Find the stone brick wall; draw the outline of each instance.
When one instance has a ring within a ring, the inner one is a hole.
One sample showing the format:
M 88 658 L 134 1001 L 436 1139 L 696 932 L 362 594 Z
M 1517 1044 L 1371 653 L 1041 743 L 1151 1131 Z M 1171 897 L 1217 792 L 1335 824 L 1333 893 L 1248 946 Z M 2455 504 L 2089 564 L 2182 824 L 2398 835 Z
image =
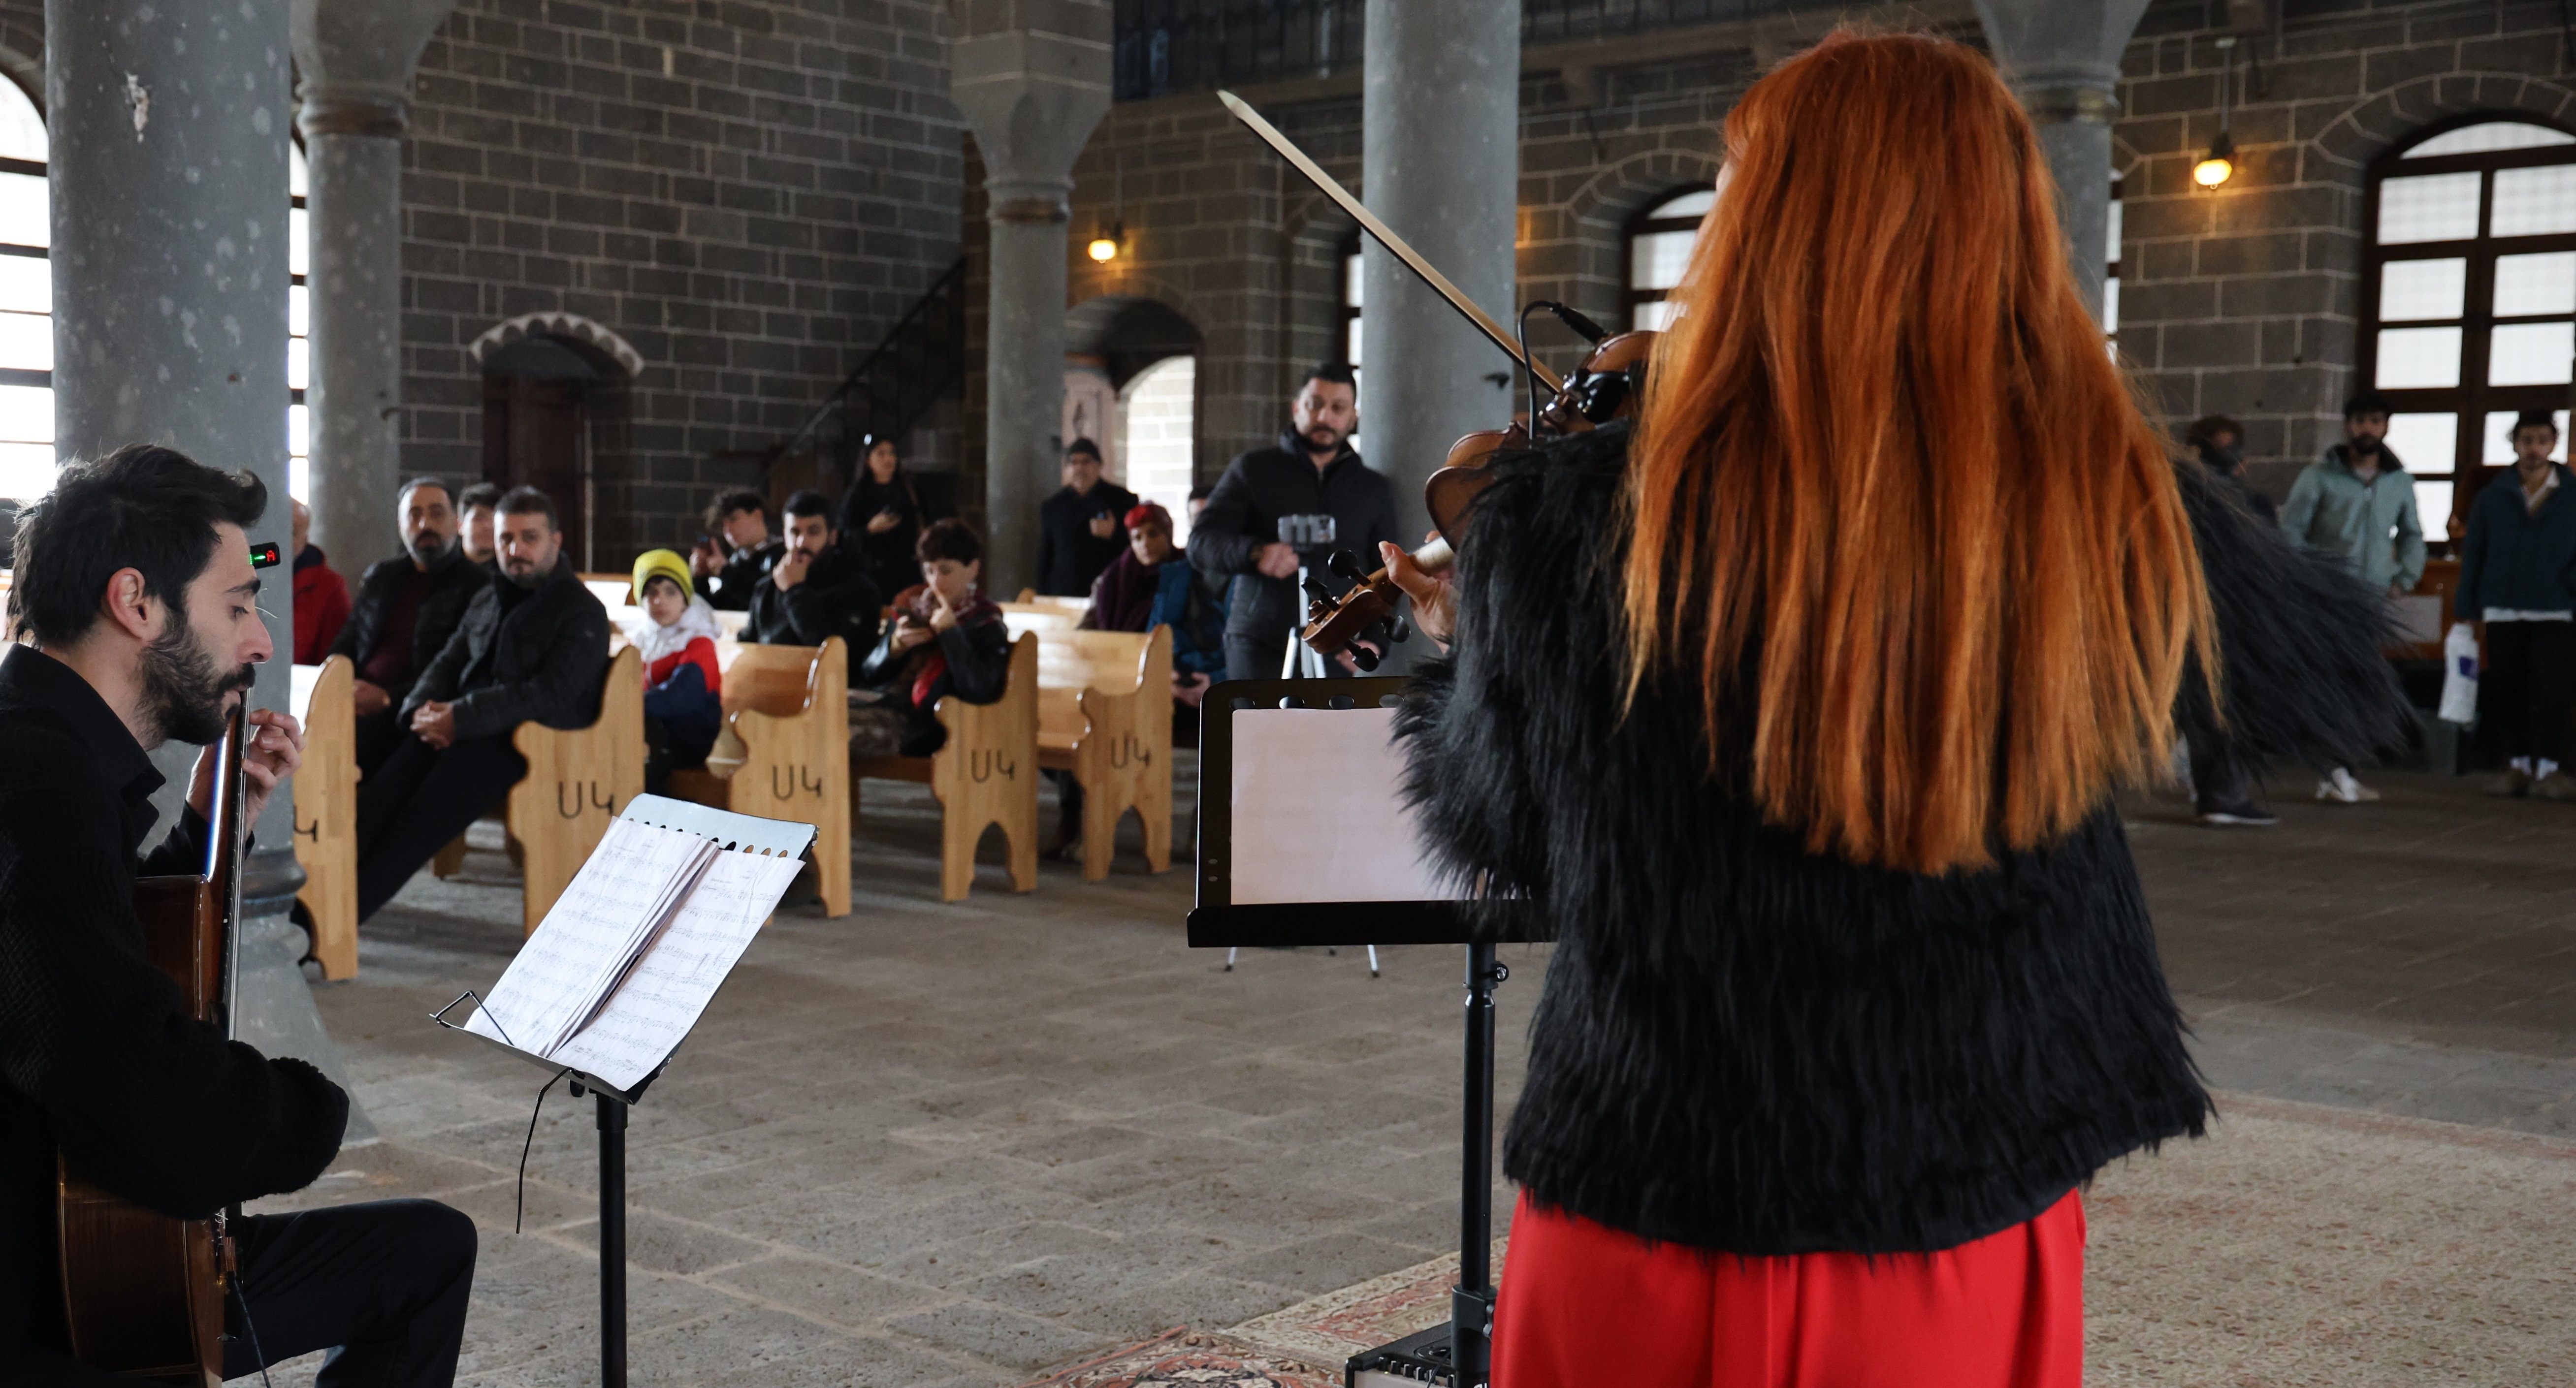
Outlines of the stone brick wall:
M 406 467 L 461 479 L 482 473 L 479 338 L 526 314 L 570 315 L 633 349 L 643 368 L 593 401 L 591 445 L 602 526 L 598 563 L 619 563 L 636 548 L 690 537 L 713 489 L 760 480 L 762 451 L 783 441 L 957 255 L 961 127 L 949 104 L 940 0 L 465 0 L 426 47 L 405 149 Z
M 2165 411 L 2177 423 L 2205 413 L 2229 413 L 2247 421 L 2249 465 L 2257 482 L 2275 494 L 2340 431 L 2340 401 L 2355 388 L 2364 191 L 2371 162 L 2436 121 L 2473 114 L 2513 115 L 2576 130 L 2576 72 L 2569 71 L 2561 5 L 2480 0 L 2292 0 L 2278 31 L 2244 34 L 2236 48 L 2241 97 L 2231 121 L 2240 156 L 2236 176 L 2215 192 L 2193 186 L 2189 170 L 2218 128 L 2220 53 L 2214 42 L 2227 20 L 2225 0 L 2157 0 L 2126 53 L 2115 157 L 2125 176 L 2120 345 Z

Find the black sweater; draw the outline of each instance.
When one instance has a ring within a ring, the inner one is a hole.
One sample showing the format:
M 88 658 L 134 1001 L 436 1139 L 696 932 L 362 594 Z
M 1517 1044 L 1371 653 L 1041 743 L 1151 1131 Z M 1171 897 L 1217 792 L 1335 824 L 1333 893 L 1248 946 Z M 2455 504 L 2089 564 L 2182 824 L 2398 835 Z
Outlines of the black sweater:
M 1041 503 L 1037 593 L 1054 596 L 1087 597 L 1095 579 L 1129 544 L 1123 517 L 1139 503 L 1136 494 L 1103 478 L 1086 494 L 1064 486 Z M 1104 514 L 1111 520 L 1111 534 L 1105 538 L 1091 533 L 1091 521 Z
M 348 1109 L 345 1096 L 313 1067 L 292 1058 L 270 1059 L 181 1014 L 176 986 L 146 959 L 130 898 L 136 876 L 202 871 L 206 826 L 193 813 L 139 864 L 135 853 L 154 822 L 148 796 L 163 782 L 140 747 L 84 679 L 38 650 L 17 646 L 0 659 L 0 1382 L 21 1382 L 20 1362 L 30 1350 L 65 1350 L 54 1227 L 55 1150 L 58 1143 L 85 1175 L 112 1192 L 176 1217 L 203 1217 L 220 1207 L 303 1187 L 319 1175 L 337 1152 Z
M 1213 489 L 1206 507 L 1190 531 L 1189 562 L 1203 574 L 1233 576 L 1227 603 L 1226 633 L 1276 643 L 1296 627 L 1303 605 L 1293 578 L 1271 578 L 1256 571 L 1260 549 L 1280 541 L 1279 522 L 1284 517 L 1332 518 L 1335 541 L 1299 550 L 1311 576 L 1338 595 L 1350 585 L 1326 567 L 1330 553 L 1349 551 L 1366 571 L 1379 567 L 1377 544 L 1382 541 L 1400 541 L 1392 487 L 1385 476 L 1368 468 L 1346 441 L 1328 466 L 1317 470 L 1296 434 L 1283 432 L 1277 446 L 1249 451 L 1234 459 Z
M 451 543 L 442 558 L 428 565 L 428 590 L 420 597 L 411 622 L 410 677 L 384 688 L 393 703 L 402 704 L 416 680 L 425 672 L 459 626 L 469 605 L 493 578 L 490 570 L 465 558 L 461 545 Z M 363 574 L 349 620 L 330 647 L 330 653 L 348 656 L 359 668 L 360 677 L 383 639 L 395 605 L 416 570 L 410 555 L 400 554 L 373 564 Z
M 1867 1253 L 1948 1248 L 2036 1215 L 2115 1156 L 2202 1130 L 2211 1105 L 2193 1069 L 2117 814 L 2108 802 L 2067 837 L 1980 871 L 1921 877 L 1806 852 L 1798 832 L 1768 825 L 1736 776 L 1709 777 L 1698 691 L 1650 681 L 1620 717 L 1623 427 L 1558 446 L 1553 462 L 1505 461 L 1460 558 L 1455 646 L 1417 681 L 1399 725 L 1428 839 L 1447 867 L 1541 902 L 1561 933 L 1531 1029 L 1528 1079 L 1505 1138 L 1505 1172 L 1542 1202 L 1651 1239 L 1751 1255 L 1839 1249 Z M 2297 557 L 2278 544 L 2256 558 Z
M 417 682 L 399 713 L 402 727 L 423 702 L 452 702 L 456 738 L 465 739 L 508 734 L 524 721 L 556 728 L 583 728 L 597 719 L 610 625 L 604 606 L 583 584 L 566 559 L 560 559 L 553 573 L 531 590 L 505 577 L 496 579 L 475 597 L 457 631 Z
M 2552 465 L 2559 483 L 2535 511 L 2527 505 L 2519 476 L 2509 470 L 2489 479 L 2472 503 L 2461 553 L 2460 578 L 2454 598 L 2458 620 L 2480 621 L 2489 607 L 2529 611 L 2576 611 L 2576 476 L 2564 465 Z

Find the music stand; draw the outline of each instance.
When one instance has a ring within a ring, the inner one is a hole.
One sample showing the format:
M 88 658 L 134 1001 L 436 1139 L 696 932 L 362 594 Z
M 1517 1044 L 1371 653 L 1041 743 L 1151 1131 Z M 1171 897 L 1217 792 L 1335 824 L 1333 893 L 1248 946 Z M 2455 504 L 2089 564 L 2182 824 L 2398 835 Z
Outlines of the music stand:
M 627 1381 L 626 1308 L 626 1200 L 625 1139 L 631 1109 L 669 1064 L 669 1057 L 627 1091 L 589 1073 L 540 1056 L 450 1022 L 447 1016 L 470 999 L 480 1008 L 484 1000 L 471 989 L 429 1017 L 438 1026 L 504 1052 L 571 1083 L 570 1092 L 577 1100 L 587 1091 L 597 1099 L 595 1120 L 599 1136 L 601 1388 L 625 1388 Z M 727 848 L 757 849 L 786 856 L 802 856 L 818 834 L 813 825 L 748 816 L 649 794 L 633 798 L 619 817 L 707 836 Z
M 1450 1323 L 1353 1357 L 1345 1368 L 1351 1383 L 1365 1372 L 1471 1388 L 1488 1383 L 1494 1292 L 1490 1255 L 1493 1112 L 1494 989 L 1509 973 L 1494 955 L 1497 943 L 1551 940 L 1534 909 L 1449 896 L 1417 868 L 1411 878 L 1422 890 L 1404 897 L 1406 874 L 1381 861 L 1358 868 L 1368 895 L 1356 900 L 1296 900 L 1273 863 L 1277 849 L 1263 840 L 1282 828 L 1268 813 L 1242 826 L 1251 839 L 1237 854 L 1237 743 L 1245 743 L 1246 786 L 1257 793 L 1313 784 L 1351 797 L 1347 813 L 1381 844 L 1409 842 L 1411 818 L 1395 788 L 1401 755 L 1389 745 L 1382 766 L 1345 776 L 1343 766 L 1302 765 L 1303 783 L 1273 778 L 1276 746 L 1297 729 L 1289 723 L 1237 726 L 1239 720 L 1276 711 L 1371 713 L 1382 726 L 1407 679 L 1379 677 L 1325 681 L 1281 680 L 1229 681 L 1208 689 L 1201 710 L 1197 903 L 1188 916 L 1188 944 L 1194 948 L 1385 944 L 1457 944 L 1466 946 L 1459 1282 L 1452 1290 Z M 1364 753 L 1376 734 L 1336 734 L 1324 740 L 1345 756 L 1355 745 Z M 1296 808 L 1314 813 L 1311 797 Z

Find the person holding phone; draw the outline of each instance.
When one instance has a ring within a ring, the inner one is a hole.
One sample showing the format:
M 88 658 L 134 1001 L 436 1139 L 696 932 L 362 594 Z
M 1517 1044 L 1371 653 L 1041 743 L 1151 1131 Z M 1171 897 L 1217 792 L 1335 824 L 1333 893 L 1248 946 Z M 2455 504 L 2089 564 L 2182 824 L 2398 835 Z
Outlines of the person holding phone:
M 1140 502 L 1138 496 L 1104 477 L 1105 463 L 1099 446 L 1088 438 L 1077 438 L 1068 445 L 1062 463 L 1063 488 L 1041 504 L 1037 592 L 1049 596 L 1085 597 L 1095 579 L 1128 545 L 1122 518 Z

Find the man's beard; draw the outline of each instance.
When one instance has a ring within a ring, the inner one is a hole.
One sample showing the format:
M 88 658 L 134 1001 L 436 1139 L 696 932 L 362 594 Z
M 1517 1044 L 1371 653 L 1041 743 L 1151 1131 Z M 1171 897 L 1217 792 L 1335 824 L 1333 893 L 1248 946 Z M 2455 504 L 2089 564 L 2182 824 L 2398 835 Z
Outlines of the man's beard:
M 1328 425 L 1316 424 L 1303 431 L 1302 437 L 1310 451 L 1322 451 L 1337 450 L 1344 436 L 1339 430 Z
M 2383 440 L 2376 436 L 2364 434 L 2351 439 L 2352 450 L 2359 456 L 2373 456 L 2380 452 Z
M 246 664 L 229 673 L 221 669 L 211 653 L 196 638 L 182 611 L 174 607 L 170 613 L 170 628 L 143 649 L 138 666 L 144 717 L 167 739 L 201 745 L 219 742 L 225 730 L 228 694 L 251 688 L 257 667 Z
M 506 560 L 502 564 L 504 576 L 517 586 L 531 590 L 542 585 L 548 576 L 552 565 L 541 566 L 532 561 L 526 561 L 523 567 Z
M 446 556 L 455 541 L 432 532 L 424 531 L 410 542 L 409 548 L 415 561 L 423 566 L 435 563 Z

